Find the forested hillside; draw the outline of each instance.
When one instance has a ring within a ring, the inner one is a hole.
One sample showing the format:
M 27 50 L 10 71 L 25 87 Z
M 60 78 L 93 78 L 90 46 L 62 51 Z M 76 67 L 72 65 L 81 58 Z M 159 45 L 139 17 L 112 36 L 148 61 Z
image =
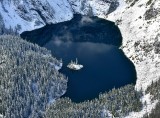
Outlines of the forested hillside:
M 72 102 L 69 98 L 63 98 L 56 100 L 58 98 L 64 93 L 67 87 L 67 78 L 61 74 L 57 71 L 57 67 L 61 66 L 60 62 L 51 56 L 50 52 L 44 48 L 38 46 L 27 42 L 18 37 L 9 35 L 0 36 L 0 98 L 0 114 L 9 118 L 39 118 L 43 117 L 50 118 L 59 118 L 66 117 L 64 118 L 85 117 L 97 117 L 95 118 L 103 117 L 122 117 L 128 115 L 133 111 L 140 111 L 142 108 L 142 104 L 140 100 L 142 93 L 135 90 L 133 85 L 129 85 L 119 89 L 114 89 L 106 93 L 99 95 L 99 98 L 81 103 L 77 104 Z
M 122 118 L 128 115 L 129 115 L 129 113 L 134 111 L 137 112 L 141 110 L 142 108 L 142 104 L 140 100 L 142 93 L 140 92 L 135 91 L 134 86 L 132 85 L 128 85 L 119 89 L 114 89 L 110 91 L 103 94 L 100 94 L 98 99 L 95 99 L 91 101 L 88 101 L 77 104 L 78 103 L 74 103 L 68 98 L 63 98 L 56 101 L 55 100 L 55 104 L 52 105 L 48 108 L 47 109 L 46 116 L 44 117 L 49 118 L 112 118 L 110 117 L 115 118 L 113 117 L 120 118 L 118 117 Z
M 33 44 L 27 42 L 18 37 L 7 35 L 3 36 L 0 36 L 0 113 L 8 118 L 37 118 L 42 117 L 47 106 L 52 103 L 55 99 L 59 98 L 65 91 L 67 86 L 67 81 L 66 77 L 59 73 L 55 67 L 61 66 L 60 62 L 51 56 L 50 52 L 45 49 Z
M 118 90 L 114 89 L 108 93 L 102 94 L 97 99 L 77 104 L 73 103 L 70 99 L 66 98 L 58 99 L 65 91 L 67 87 L 67 81 L 66 77 L 60 74 L 55 67 L 60 67 L 61 64 L 56 59 L 52 57 L 49 51 L 36 45 L 31 44 L 24 41 L 18 37 L 12 36 L 0 36 L 0 118 L 4 116 L 7 118 L 38 118 L 45 117 L 49 118 L 86 117 L 93 117 L 97 118 L 102 117 L 109 117 L 118 116 L 123 118 L 131 111 L 140 111 L 138 112 L 134 112 L 126 118 L 139 118 L 143 117 L 148 118 L 159 118 L 160 114 L 159 110 L 160 108 L 160 83 L 159 79 L 160 71 L 160 55 L 159 51 L 160 33 L 160 0 L 118 0 L 119 4 L 114 0 L 53 0 L 28 0 L 0 0 L 0 34 L 8 34 L 12 35 L 16 33 L 21 33 L 24 31 L 28 31 L 42 27 L 47 24 L 61 22 L 72 19 L 74 13 L 78 13 L 87 15 L 91 14 L 103 18 L 110 20 L 116 23 L 120 29 L 121 33 L 123 37 L 122 48 L 126 56 L 134 62 L 137 73 L 137 77 L 136 86 L 127 86 Z M 143 90 L 143 95 L 141 98 L 141 92 L 137 92 L 136 90 Z M 154 107 L 157 102 L 156 108 Z

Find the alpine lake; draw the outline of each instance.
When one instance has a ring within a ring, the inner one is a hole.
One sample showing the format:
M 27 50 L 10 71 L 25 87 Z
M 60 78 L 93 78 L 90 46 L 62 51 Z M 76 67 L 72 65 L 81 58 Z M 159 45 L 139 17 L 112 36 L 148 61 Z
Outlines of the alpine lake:
M 67 21 L 60 23 L 47 25 L 44 27 L 36 30 L 23 32 L 21 35 L 21 37 L 31 42 L 39 45 L 46 48 L 52 52 L 53 56 L 58 59 L 62 59 L 63 63 L 62 69 L 59 71 L 68 77 L 68 87 L 66 93 L 61 97 L 69 97 L 72 101 L 77 103 L 82 102 L 86 100 L 91 100 L 98 97 L 100 93 L 106 92 L 114 88 L 118 88 L 124 86 L 128 84 L 136 84 L 136 71 L 134 65 L 125 55 L 123 51 L 119 48 L 122 44 L 123 39 L 119 29 L 114 22 L 109 21 L 96 17 L 92 17 L 75 14 L 73 18 L 69 21 Z M 83 68 L 79 70 L 72 70 L 67 67 L 68 63 L 77 59 L 78 59 L 78 63 L 83 65 Z

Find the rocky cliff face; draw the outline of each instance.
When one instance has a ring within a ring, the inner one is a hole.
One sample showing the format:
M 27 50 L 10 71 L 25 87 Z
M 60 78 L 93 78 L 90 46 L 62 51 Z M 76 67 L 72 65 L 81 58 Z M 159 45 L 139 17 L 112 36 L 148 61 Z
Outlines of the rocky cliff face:
M 27 30 L 32 30 L 43 26 L 46 24 L 50 23 L 54 23 L 63 21 L 68 20 L 71 18 L 72 18 L 72 10 L 70 4 L 66 1 L 68 0 L 60 0 L 62 1 L 57 0 L 51 1 L 53 0 L 2 0 L 0 4 L 0 13 L 2 17 L 1 21 L 5 29 L 14 30 L 15 30 L 20 33 Z M 6 32 L 5 30 L 4 32 Z
M 42 27 L 47 24 L 54 23 L 62 22 L 63 21 L 70 20 L 73 16 L 74 13 L 86 14 L 90 15 L 103 16 L 113 11 L 118 7 L 119 3 L 117 0 L 1 0 L 0 3 L 0 21 L 1 33 L 5 32 L 6 33 L 11 33 L 16 31 L 18 33 L 22 33 L 20 32 L 31 30 Z

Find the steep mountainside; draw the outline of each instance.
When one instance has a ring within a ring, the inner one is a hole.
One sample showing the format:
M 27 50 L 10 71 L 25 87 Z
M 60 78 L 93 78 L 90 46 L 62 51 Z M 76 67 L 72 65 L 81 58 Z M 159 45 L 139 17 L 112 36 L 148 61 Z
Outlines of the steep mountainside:
M 43 26 L 47 24 L 60 22 L 64 21 L 69 20 L 72 18 L 74 13 L 79 13 L 84 14 L 101 16 L 105 15 L 109 12 L 113 11 L 118 7 L 119 3 L 115 0 L 1 0 L 0 3 L 0 15 L 1 19 L 0 23 L 0 27 L 3 27 L 0 32 L 1 33 L 5 32 L 6 33 L 13 33 L 13 31 L 20 33 L 24 31 L 31 30 L 42 27 Z
M 136 87 L 134 87 L 138 90 L 142 89 L 144 91 L 146 90 L 148 86 L 150 86 L 152 82 L 154 82 L 158 80 L 160 75 L 160 27 L 159 23 L 160 19 L 160 1 L 158 0 L 126 0 L 127 4 L 121 7 L 114 12 L 110 14 L 105 18 L 112 21 L 115 21 L 121 31 L 123 39 L 123 43 L 122 47 L 121 47 L 127 56 L 128 57 L 134 62 L 137 72 L 137 78 Z M 151 97 L 150 93 L 146 94 L 144 92 L 144 97 L 142 98 L 142 102 L 147 105 L 141 112 L 136 113 L 132 113 L 129 117 L 133 116 L 134 118 L 137 117 L 141 117 L 147 112 L 149 113 L 150 111 L 154 106 L 157 102 L 157 100 L 153 101 L 151 101 L 152 95 Z
M 134 62 L 137 72 L 137 81 L 135 89 L 138 90 L 143 89 L 141 90 L 145 91 L 149 85 L 150 86 L 152 82 L 158 81 L 160 74 L 160 22 L 160 0 L 125 0 L 126 3 L 123 2 L 123 0 L 119 0 L 119 2 L 111 0 L 54 0 L 54 2 L 51 0 L 5 0 L 0 0 L 0 27 L 2 27 L 0 33 L 7 32 L 11 32 L 17 30 L 18 33 L 28 30 L 36 29 L 50 23 L 55 23 L 64 21 L 68 20 L 72 18 L 74 13 L 79 13 L 83 14 L 94 15 L 116 22 L 120 29 L 123 37 L 123 43 L 121 47 L 127 56 Z M 129 114 L 129 118 L 134 117 L 132 118 L 137 118 L 141 117 L 145 114 L 151 112 L 151 109 L 155 107 L 157 100 L 151 100 L 152 96 L 150 93 L 146 94 L 145 93 L 141 100 L 145 106 L 140 112 L 136 112 Z

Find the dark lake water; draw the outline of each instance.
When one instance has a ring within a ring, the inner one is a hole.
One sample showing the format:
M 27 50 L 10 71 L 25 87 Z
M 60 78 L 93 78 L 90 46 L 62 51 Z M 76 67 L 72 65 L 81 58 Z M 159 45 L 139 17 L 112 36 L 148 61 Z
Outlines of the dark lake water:
M 94 98 L 98 97 L 99 93 L 102 93 L 110 90 L 115 87 L 118 88 L 128 84 L 135 84 L 136 80 L 136 72 L 135 68 L 133 64 L 124 54 L 119 48 L 122 42 L 122 37 L 120 32 L 117 26 L 115 26 L 113 22 L 108 21 L 95 17 L 90 17 L 84 16 L 76 15 L 72 20 L 61 23 L 51 25 L 47 25 L 46 27 L 36 30 L 29 32 L 25 32 L 21 34 L 22 37 L 32 42 L 51 50 L 52 54 L 58 58 L 63 60 L 63 68 L 59 71 L 68 76 L 68 85 L 67 92 L 61 97 L 70 97 L 73 102 L 82 102 L 85 100 L 90 100 Z M 78 71 L 71 70 L 66 67 L 69 62 L 77 58 L 79 60 L 77 61 L 85 67 Z

